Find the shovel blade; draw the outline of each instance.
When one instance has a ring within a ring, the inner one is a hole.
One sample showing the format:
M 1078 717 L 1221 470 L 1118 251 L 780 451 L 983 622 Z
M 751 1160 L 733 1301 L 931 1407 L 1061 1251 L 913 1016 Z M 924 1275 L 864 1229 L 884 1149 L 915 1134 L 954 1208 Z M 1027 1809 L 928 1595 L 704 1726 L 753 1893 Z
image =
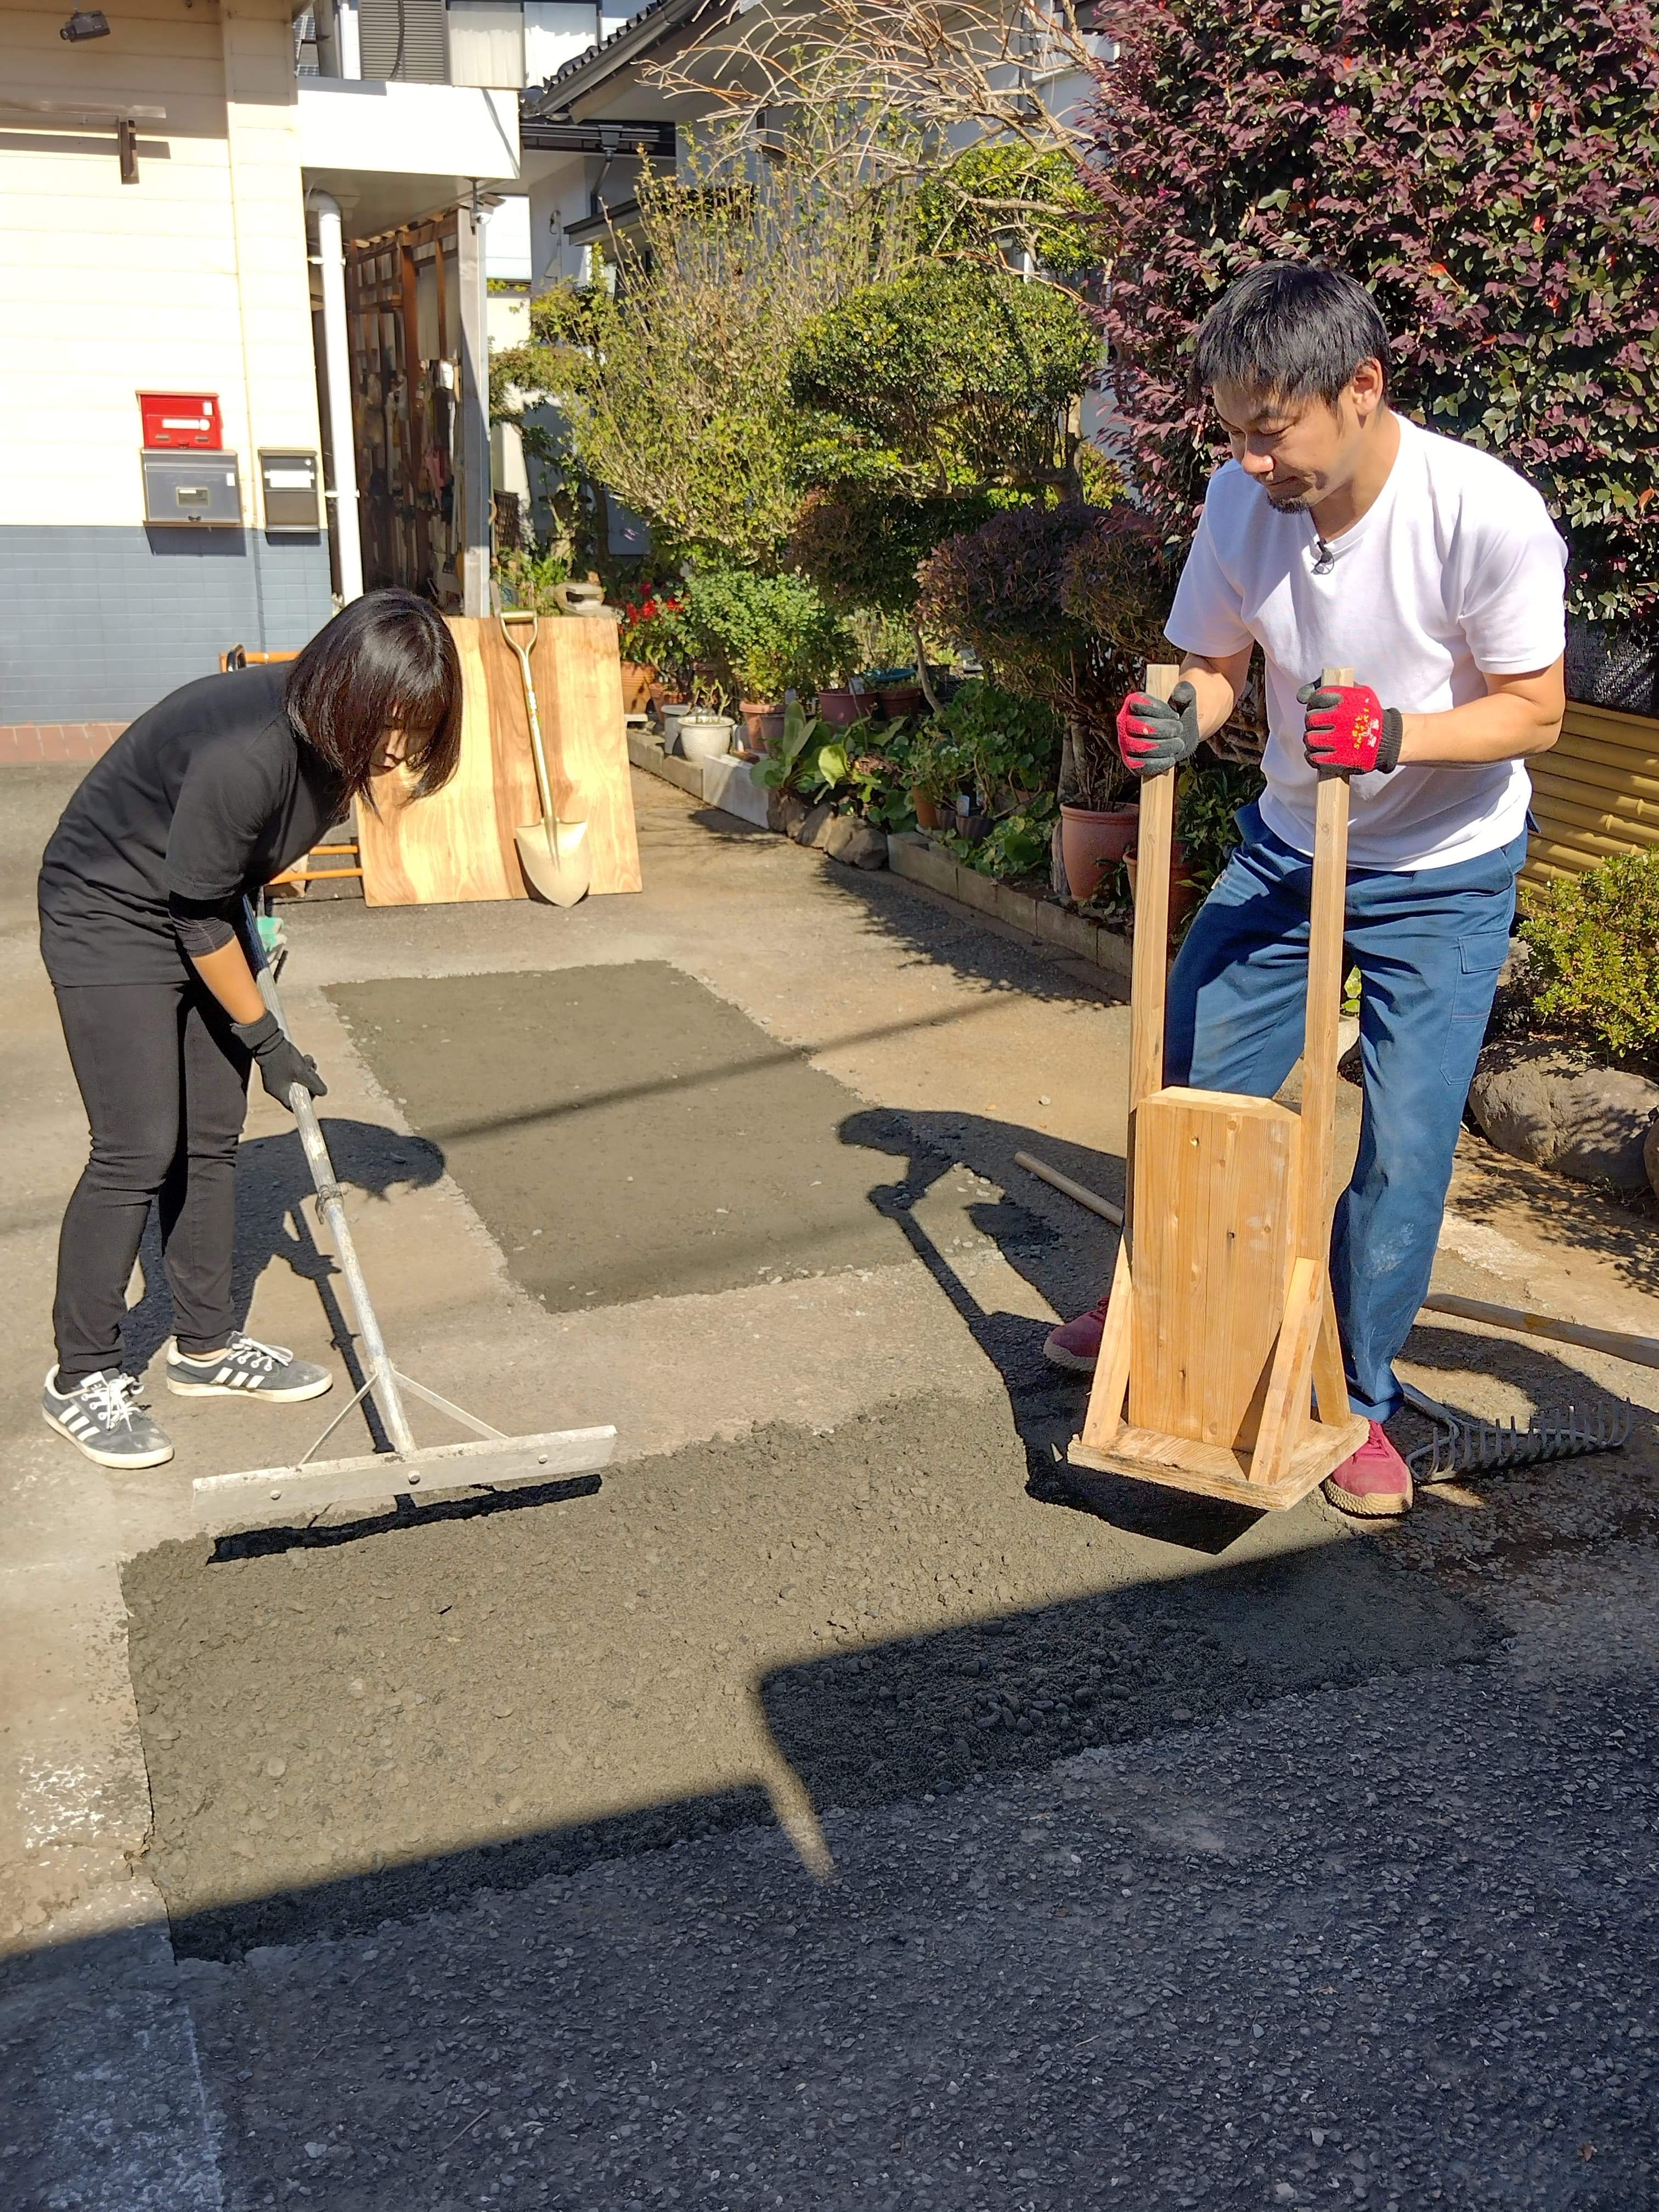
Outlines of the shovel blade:
M 588 821 L 545 819 L 515 830 L 515 842 L 524 874 L 532 890 L 544 900 L 565 908 L 574 905 L 589 891 L 592 875 L 592 858 L 587 843 Z

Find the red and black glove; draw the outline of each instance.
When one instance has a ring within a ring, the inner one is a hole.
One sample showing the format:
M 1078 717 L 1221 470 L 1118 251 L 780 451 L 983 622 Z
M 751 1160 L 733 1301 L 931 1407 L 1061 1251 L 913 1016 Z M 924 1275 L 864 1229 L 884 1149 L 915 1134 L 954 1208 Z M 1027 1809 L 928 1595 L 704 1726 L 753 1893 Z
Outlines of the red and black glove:
M 1374 691 L 1364 684 L 1329 688 L 1315 682 L 1301 688 L 1297 697 L 1305 708 L 1304 747 L 1309 763 L 1322 774 L 1390 773 L 1398 763 L 1404 726 L 1399 710 L 1383 708 Z
M 1161 774 L 1190 757 L 1200 742 L 1195 692 L 1190 682 L 1176 683 L 1166 702 L 1139 691 L 1129 694 L 1121 704 L 1115 725 L 1120 751 L 1126 765 L 1138 776 Z

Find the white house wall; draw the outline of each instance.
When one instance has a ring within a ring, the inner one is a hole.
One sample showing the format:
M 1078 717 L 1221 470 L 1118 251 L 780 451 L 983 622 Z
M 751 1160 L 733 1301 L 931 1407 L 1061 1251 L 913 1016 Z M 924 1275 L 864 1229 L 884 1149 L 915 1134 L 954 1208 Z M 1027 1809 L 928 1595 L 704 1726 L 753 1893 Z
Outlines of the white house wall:
M 319 78 L 302 80 L 297 90 L 301 159 L 307 169 L 387 174 L 443 173 L 466 179 L 513 180 L 519 173 L 518 94 L 516 91 L 412 82 Z
M 289 12 L 285 0 L 121 0 L 108 38 L 84 46 L 59 40 L 64 6 L 0 8 L 0 80 L 13 98 L 165 106 L 166 122 L 140 125 L 137 184 L 121 183 L 113 128 L 51 132 L 0 118 L 0 400 L 16 434 L 0 477 L 0 724 L 125 720 L 176 684 L 210 671 L 230 643 L 282 650 L 301 645 L 332 610 L 325 537 L 267 537 L 258 503 L 256 447 L 319 451 Z M 236 454 L 242 486 L 242 526 L 209 532 L 144 526 L 138 390 L 212 392 L 220 399 L 225 449 Z

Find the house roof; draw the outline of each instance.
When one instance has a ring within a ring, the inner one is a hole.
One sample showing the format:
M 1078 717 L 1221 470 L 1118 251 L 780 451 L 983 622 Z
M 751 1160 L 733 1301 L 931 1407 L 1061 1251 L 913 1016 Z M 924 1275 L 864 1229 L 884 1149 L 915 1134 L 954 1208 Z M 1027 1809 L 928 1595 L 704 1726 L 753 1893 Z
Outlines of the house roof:
M 731 0 L 651 0 L 605 40 L 568 61 L 540 88 L 524 95 L 524 113 L 533 116 L 552 115 L 581 91 L 588 90 L 650 47 L 672 30 L 705 13 L 721 18 L 729 12 Z

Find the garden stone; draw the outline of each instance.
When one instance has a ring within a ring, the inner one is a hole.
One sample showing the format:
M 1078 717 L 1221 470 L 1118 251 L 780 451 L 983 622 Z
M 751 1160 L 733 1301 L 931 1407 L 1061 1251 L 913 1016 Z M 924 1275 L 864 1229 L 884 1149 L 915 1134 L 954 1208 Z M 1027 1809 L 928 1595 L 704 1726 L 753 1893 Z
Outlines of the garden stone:
M 1638 1190 L 1650 1179 L 1644 1153 L 1654 1151 L 1651 1132 L 1659 1114 L 1659 1085 L 1627 1072 L 1587 1064 L 1583 1056 L 1549 1042 L 1498 1043 L 1484 1051 L 1470 1093 L 1469 1105 L 1481 1130 L 1499 1149 L 1578 1180 L 1608 1182 L 1625 1190 Z
M 821 802 L 807 811 L 795 829 L 790 833 L 796 842 L 804 847 L 823 850 L 830 825 L 836 818 L 833 806 L 828 802 Z
M 807 802 L 797 793 L 774 789 L 769 793 L 768 810 L 769 827 L 777 833 L 793 838 L 809 811 Z
M 1648 1180 L 1656 1194 L 1659 1196 L 1659 1120 L 1656 1120 L 1648 1128 L 1644 1145 L 1644 1160 Z
M 823 848 L 830 858 L 848 866 L 870 870 L 884 867 L 887 862 L 887 842 L 885 834 L 871 823 L 854 817 L 839 817 L 829 825 Z

